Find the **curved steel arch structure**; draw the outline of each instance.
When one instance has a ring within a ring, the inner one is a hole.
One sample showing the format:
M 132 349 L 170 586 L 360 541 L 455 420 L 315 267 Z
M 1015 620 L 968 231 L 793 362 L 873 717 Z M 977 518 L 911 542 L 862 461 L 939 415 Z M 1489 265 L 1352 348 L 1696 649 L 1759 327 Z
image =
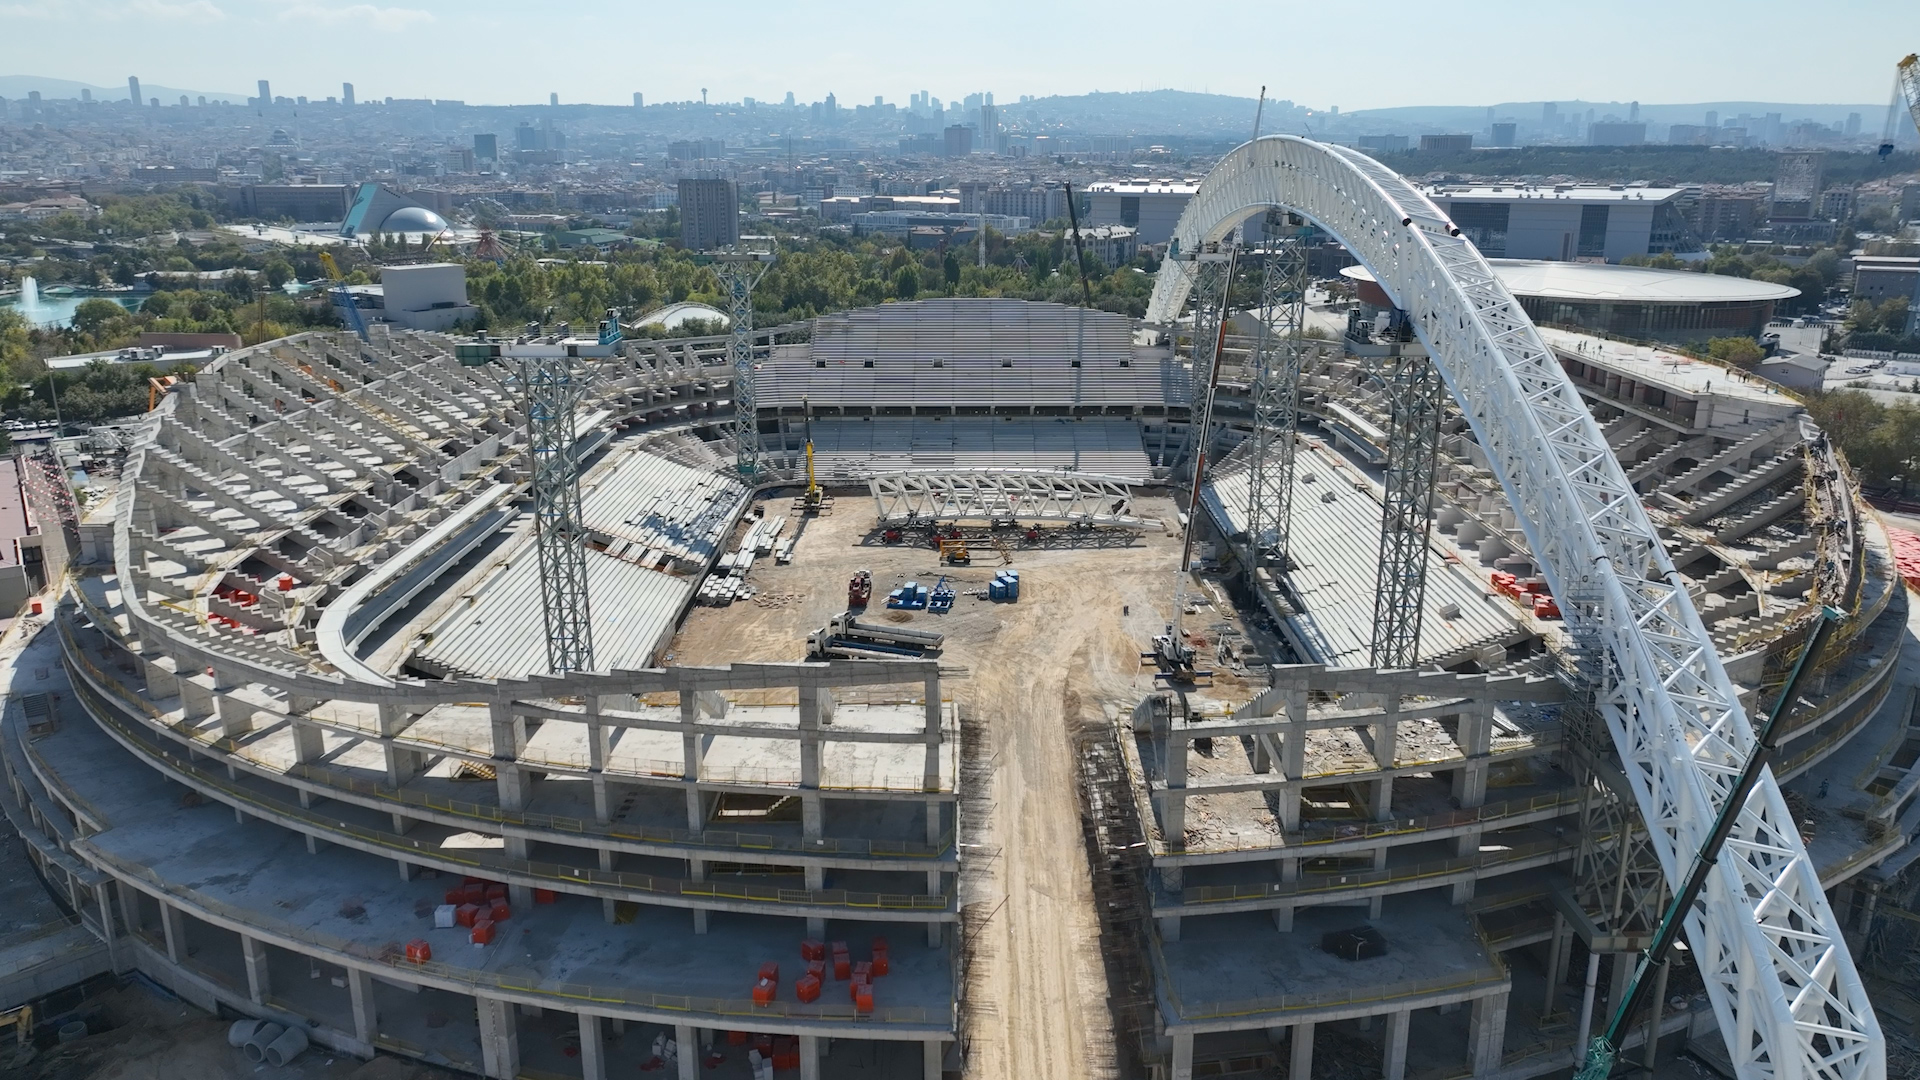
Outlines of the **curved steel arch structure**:
M 1302 214 L 1343 242 L 1411 319 L 1491 462 L 1572 628 L 1604 647 L 1607 663 L 1598 699 L 1669 884 L 1679 887 L 1756 739 L 1751 726 L 1656 531 L 1584 403 L 1520 306 L 1444 214 L 1406 180 L 1357 151 L 1276 135 L 1244 144 L 1225 157 L 1204 179 L 1174 231 L 1181 248 L 1224 239 L 1243 219 L 1277 206 Z M 1687 915 L 1686 930 L 1739 1076 L 1788 1080 L 1884 1080 L 1884 1040 L 1841 933 L 1770 770 L 1749 797 L 1700 903 Z M 1146 316 L 1170 324 L 1186 299 L 1187 277 L 1162 273 Z

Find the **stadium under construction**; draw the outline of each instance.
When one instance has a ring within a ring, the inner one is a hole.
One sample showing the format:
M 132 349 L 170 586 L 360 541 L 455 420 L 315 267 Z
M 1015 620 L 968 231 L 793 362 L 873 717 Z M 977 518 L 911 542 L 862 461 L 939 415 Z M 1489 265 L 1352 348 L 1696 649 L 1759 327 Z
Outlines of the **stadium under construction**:
M 545 332 L 478 345 L 578 363 L 565 444 L 552 444 L 524 366 L 475 362 L 474 341 L 408 330 L 303 334 L 228 353 L 164 395 L 124 448 L 90 470 L 115 492 L 45 532 L 54 593 L 7 672 L 0 803 L 73 920 L 0 966 L 0 990 L 23 1001 L 99 972 L 141 972 L 199 1007 L 270 1023 L 343 1055 L 402 1054 L 486 1076 L 855 1077 L 1041 1075 L 1020 1045 L 1071 1039 L 1078 1076 L 1523 1077 L 1567 1071 L 1625 994 L 1631 973 L 1822 610 L 1841 613 L 1837 635 L 1784 714 L 1780 751 L 1750 798 L 1625 1053 L 1650 1064 L 1683 1048 L 1735 1076 L 1884 1078 L 1887 1048 L 1866 986 L 1906 961 L 1887 935 L 1920 820 L 1905 586 L 1840 454 L 1793 397 L 1728 367 L 1533 324 L 1475 249 L 1420 192 L 1363 155 L 1275 136 L 1236 149 L 1201 184 L 1178 227 L 1146 317 L 1003 299 L 919 299 L 709 338 L 598 341 Z M 1369 320 L 1332 302 L 1305 275 L 1305 244 L 1342 241 L 1392 302 Z M 549 551 L 559 536 L 575 558 L 586 664 L 557 662 Z M 574 462 L 575 498 L 542 495 L 542 469 Z M 1091 982 L 1090 1006 L 1047 995 Z

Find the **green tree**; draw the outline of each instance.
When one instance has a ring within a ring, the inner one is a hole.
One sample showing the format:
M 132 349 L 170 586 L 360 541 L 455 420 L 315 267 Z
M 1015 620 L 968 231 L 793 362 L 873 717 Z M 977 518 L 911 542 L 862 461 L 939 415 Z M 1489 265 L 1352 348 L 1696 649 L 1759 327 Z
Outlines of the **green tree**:
M 294 278 L 294 271 L 292 266 L 283 259 L 276 258 L 268 262 L 263 269 L 267 282 L 273 289 L 280 289 Z
M 943 261 L 943 270 L 949 294 L 953 294 L 959 286 L 962 276 L 960 263 L 954 252 L 950 250 L 946 254 Z
M 71 320 L 72 328 L 83 334 L 92 335 L 97 333 L 108 324 L 125 316 L 128 312 L 120 305 L 110 300 L 91 298 L 81 302 L 76 308 Z
M 911 265 L 904 265 L 897 271 L 894 281 L 894 292 L 896 297 L 903 300 L 912 300 L 918 295 L 920 288 L 920 279 L 916 268 Z
M 1750 367 L 1764 358 L 1765 354 L 1764 350 L 1754 339 L 1741 336 L 1710 339 L 1707 345 L 1708 354 L 1717 359 L 1742 367 Z

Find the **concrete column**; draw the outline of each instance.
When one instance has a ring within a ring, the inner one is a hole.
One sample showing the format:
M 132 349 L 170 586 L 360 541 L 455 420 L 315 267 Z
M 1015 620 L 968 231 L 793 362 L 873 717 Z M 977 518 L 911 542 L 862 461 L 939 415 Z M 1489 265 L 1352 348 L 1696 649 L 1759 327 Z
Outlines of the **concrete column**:
M 242 953 L 247 978 L 249 998 L 254 1004 L 265 1005 L 271 993 L 271 989 L 266 944 L 246 934 L 240 934 Z
M 1411 1010 L 1399 1010 L 1387 1014 L 1384 1042 L 1383 1080 L 1404 1080 L 1406 1072 L 1408 1040 L 1410 1027 Z
M 515 1012 L 509 1002 L 476 994 L 476 1004 L 484 1073 L 493 1080 L 515 1080 L 520 1068 L 520 1059 Z
M 688 811 L 688 830 L 697 836 L 703 832 L 705 820 L 704 802 L 697 785 L 703 769 L 706 738 L 695 731 L 694 726 L 700 719 L 700 705 L 698 693 L 689 687 L 683 687 L 679 692 L 681 719 L 683 730 L 683 773 Z
M 1299 780 L 1305 772 L 1305 746 L 1307 734 L 1304 729 L 1296 728 L 1286 731 L 1281 739 L 1280 754 L 1280 771 L 1285 780 Z M 1276 792 L 1282 831 L 1291 832 L 1300 828 L 1300 791 L 1298 787 L 1289 787 Z M 1303 689 L 1289 689 L 1285 695 L 1286 719 L 1297 724 L 1305 721 L 1308 715 L 1307 692 Z
M 1165 777 L 1165 787 L 1161 797 L 1161 827 L 1168 850 L 1183 850 L 1186 819 L 1186 789 L 1191 746 L 1183 722 L 1175 720 L 1170 725 L 1163 752 L 1163 773 Z M 1169 888 L 1178 888 L 1178 868 L 1169 868 L 1176 879 L 1169 883 Z M 1169 871 L 1163 869 L 1163 879 Z
M 1314 1031 L 1315 1025 L 1309 1021 L 1293 1025 L 1291 1037 L 1290 1070 L 1287 1076 L 1301 1080 L 1308 1080 L 1312 1073 Z
M 578 1016 L 580 1051 L 583 1080 L 607 1080 L 605 1046 L 602 1038 L 600 1016 L 582 1011 Z
M 368 972 L 357 968 L 347 968 L 347 976 L 351 1010 L 353 1016 L 355 1036 L 358 1040 L 372 1046 L 378 1034 L 378 1019 L 373 993 L 373 978 Z
M 695 1028 L 690 1025 L 675 1025 L 674 1036 L 677 1046 L 678 1080 L 699 1080 L 699 1049 L 696 1043 Z
M 290 721 L 295 760 L 301 764 L 315 764 L 324 756 L 324 742 L 321 729 L 316 725 L 300 721 Z
M 139 893 L 131 884 L 123 880 L 115 879 L 119 899 L 121 916 L 129 934 L 137 936 L 140 928 L 140 910 L 138 906 Z
M 1453 795 L 1462 808 L 1475 808 L 1485 803 L 1488 768 L 1486 759 L 1490 751 L 1493 702 L 1476 699 L 1468 704 L 1458 716 L 1457 741 L 1467 763 L 1454 772 L 1452 779 Z
M 1177 1032 L 1171 1034 L 1172 1050 L 1172 1057 L 1169 1080 L 1193 1080 L 1194 1036 L 1191 1032 Z
M 942 1065 L 944 1054 L 944 1041 L 937 1039 L 923 1041 L 923 1080 L 942 1080 Z
M 1392 769 L 1397 753 L 1397 739 L 1401 697 L 1398 692 L 1382 694 L 1382 718 L 1373 725 L 1374 758 L 1380 769 Z M 1392 815 L 1393 777 L 1378 778 L 1371 784 L 1371 809 L 1374 821 L 1387 821 Z
M 180 692 L 178 679 L 173 672 L 149 660 L 142 660 L 141 665 L 145 686 L 150 700 L 156 701 L 178 696 Z
M 925 707 L 925 750 L 924 785 L 927 790 L 938 790 L 941 778 L 940 753 L 942 737 L 942 707 L 938 674 L 927 675 L 924 685 Z
M 800 1035 L 798 1049 L 801 1080 L 821 1080 L 821 1055 L 820 1040 L 819 1036 Z
M 403 747 L 398 747 L 385 742 L 382 746 L 385 762 L 388 786 L 396 788 L 401 787 L 418 775 L 421 763 L 419 754 Z
M 1632 974 L 1638 962 L 1638 954 L 1622 952 L 1612 954 L 1612 967 L 1609 996 L 1606 1015 L 1610 1017 L 1617 1013 L 1624 1001 L 1625 995 L 1632 980 Z
M 709 923 L 709 911 L 704 908 L 693 908 L 692 913 L 695 934 L 707 934 Z M 705 860 L 697 858 L 688 858 L 689 880 L 696 882 L 705 882 Z M 809 934 L 813 933 L 809 922 Z
M 821 725 L 830 721 L 833 700 L 827 691 L 816 685 L 801 684 L 799 688 L 798 726 L 801 776 L 800 781 L 804 839 L 819 839 L 824 833 L 824 810 L 822 797 L 819 792 L 820 774 Z
M 944 837 L 944 814 L 942 800 L 929 798 L 926 802 L 926 842 L 930 845 L 940 845 Z
M 1509 991 L 1504 991 L 1474 999 L 1470 1021 L 1469 1059 L 1476 1077 L 1488 1076 L 1500 1068 L 1503 1060 L 1506 1019 Z
M 213 715 L 215 710 L 214 681 L 211 676 L 200 674 L 177 679 L 184 716 L 191 721 Z
M 188 954 L 183 917 L 182 913 L 164 898 L 158 898 L 162 924 L 169 961 L 177 965 L 183 963 Z
M 1564 976 L 1567 959 L 1563 947 L 1567 943 L 1568 929 L 1564 915 L 1557 910 L 1554 915 L 1552 933 L 1548 943 L 1548 953 L 1545 983 L 1545 993 L 1540 1015 L 1543 1022 L 1553 1016 L 1557 1009 L 1560 984 Z
M 121 951 L 118 944 L 121 934 L 119 929 L 115 924 L 115 917 L 111 894 L 108 883 L 111 879 L 103 878 L 94 885 L 94 898 L 98 907 L 104 940 L 108 950 L 109 968 L 117 973 L 121 971 Z
M 219 718 L 222 735 L 228 738 L 236 738 L 253 730 L 254 704 L 229 693 L 221 693 L 216 696 L 216 710 Z

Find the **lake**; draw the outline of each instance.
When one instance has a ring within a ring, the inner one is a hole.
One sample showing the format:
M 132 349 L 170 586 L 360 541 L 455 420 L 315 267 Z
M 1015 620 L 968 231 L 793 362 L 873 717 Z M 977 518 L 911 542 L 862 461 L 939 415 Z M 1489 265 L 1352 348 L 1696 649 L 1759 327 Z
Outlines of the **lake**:
M 38 295 L 31 304 L 23 303 L 21 296 L 8 296 L 0 299 L 0 307 L 19 311 L 31 326 L 47 328 L 69 326 L 80 302 L 96 297 L 83 292 L 70 295 Z M 130 310 L 138 310 L 145 298 L 144 294 L 115 293 L 104 296 Z

